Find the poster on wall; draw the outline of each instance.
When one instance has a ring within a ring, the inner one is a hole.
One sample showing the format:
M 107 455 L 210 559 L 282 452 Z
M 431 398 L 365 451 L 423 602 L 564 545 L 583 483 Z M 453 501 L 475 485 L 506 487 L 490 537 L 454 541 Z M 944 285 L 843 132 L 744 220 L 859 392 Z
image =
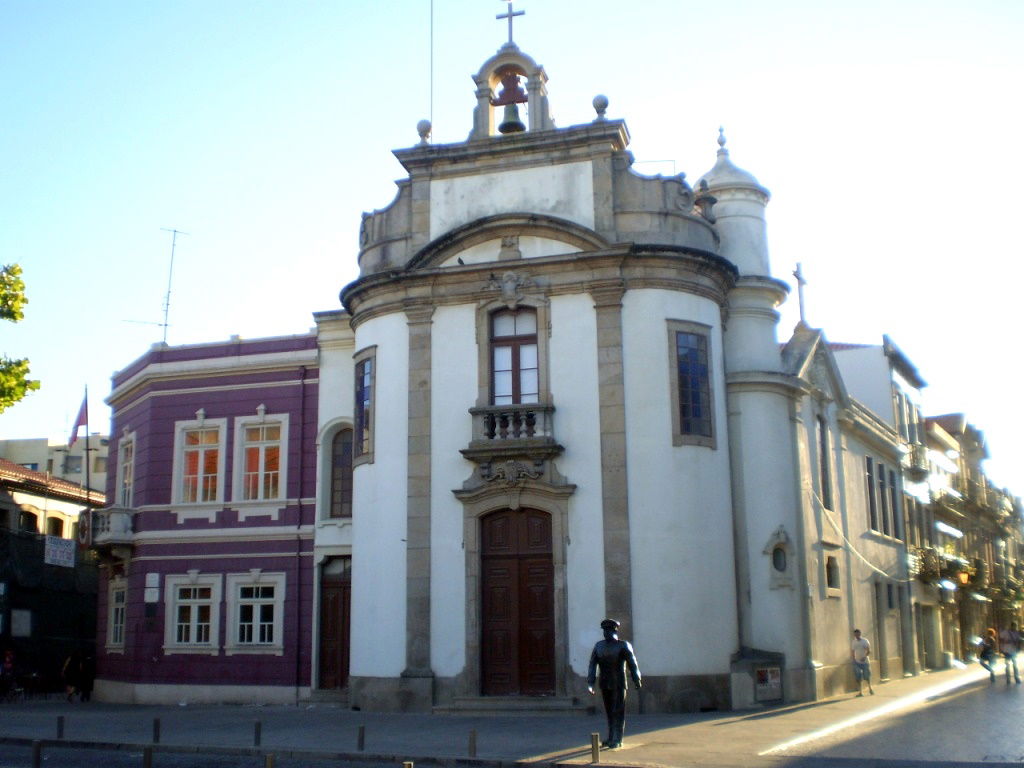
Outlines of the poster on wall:
M 75 564 L 75 541 L 71 539 L 65 539 L 53 536 L 45 536 L 44 563 L 64 567 L 74 568 Z
M 11 612 L 11 633 L 12 637 L 31 637 L 32 633 L 32 614 L 30 610 L 22 609 L 13 609 Z
M 782 700 L 782 689 L 781 668 L 777 666 L 768 666 L 755 668 L 755 700 L 759 702 Z

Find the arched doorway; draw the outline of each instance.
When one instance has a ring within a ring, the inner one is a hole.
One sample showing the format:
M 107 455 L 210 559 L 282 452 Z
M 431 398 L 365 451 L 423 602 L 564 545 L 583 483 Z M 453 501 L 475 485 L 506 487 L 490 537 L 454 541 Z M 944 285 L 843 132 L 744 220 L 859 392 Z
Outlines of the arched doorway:
M 551 515 L 532 509 L 509 510 L 487 514 L 481 521 L 481 685 L 483 695 L 552 695 L 555 691 L 555 647 L 554 580 Z
M 351 587 L 351 557 L 334 557 L 325 562 L 321 571 L 321 589 L 319 689 L 343 689 L 348 685 Z

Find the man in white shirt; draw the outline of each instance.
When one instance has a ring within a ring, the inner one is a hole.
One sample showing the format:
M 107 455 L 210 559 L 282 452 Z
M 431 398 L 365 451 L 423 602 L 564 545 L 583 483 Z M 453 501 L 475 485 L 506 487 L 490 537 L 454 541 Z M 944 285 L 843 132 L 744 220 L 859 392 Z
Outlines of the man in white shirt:
M 852 632 L 854 638 L 851 643 L 851 657 L 854 669 L 854 673 L 858 686 L 858 696 L 863 696 L 862 681 L 867 681 L 869 693 L 874 694 L 870 679 L 870 662 L 869 658 L 871 649 L 869 641 L 862 636 L 860 629 L 856 629 Z
M 1013 672 L 1016 684 L 1020 684 L 1021 681 L 1017 665 L 1016 657 L 1021 645 L 1021 636 L 1018 630 L 1016 622 L 1012 622 L 1009 628 L 1004 628 L 1000 634 L 1000 650 L 1004 657 L 1006 680 L 1006 685 L 1010 684 L 1011 667 Z

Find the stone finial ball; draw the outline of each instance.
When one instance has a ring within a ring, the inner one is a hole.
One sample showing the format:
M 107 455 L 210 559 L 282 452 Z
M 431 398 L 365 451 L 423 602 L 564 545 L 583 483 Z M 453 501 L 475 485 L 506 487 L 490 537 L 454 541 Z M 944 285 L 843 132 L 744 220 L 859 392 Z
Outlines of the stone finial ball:
M 430 120 L 422 119 L 417 124 L 417 131 L 420 137 L 424 138 L 430 134 L 432 127 Z
M 603 113 L 607 108 L 609 104 L 608 98 L 604 94 L 600 94 L 595 96 L 592 103 L 595 110 L 599 113 Z

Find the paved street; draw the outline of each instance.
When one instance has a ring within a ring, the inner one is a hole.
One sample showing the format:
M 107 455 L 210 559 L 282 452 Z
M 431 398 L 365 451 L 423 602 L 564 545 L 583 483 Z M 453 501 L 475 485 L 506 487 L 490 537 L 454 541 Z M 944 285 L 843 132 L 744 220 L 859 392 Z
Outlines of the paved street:
M 789 756 L 801 755 L 834 758 L 871 758 L 887 760 L 914 760 L 930 762 L 954 761 L 973 764 L 998 762 L 1021 764 L 1024 760 L 1024 686 L 1006 685 L 1001 678 L 993 685 L 983 682 L 957 691 L 909 711 L 879 718 L 828 737 L 780 752 Z
M 152 742 L 154 718 L 160 718 L 160 739 L 152 755 L 154 768 L 263 768 L 266 754 L 274 753 L 277 768 L 398 766 L 407 759 L 419 766 L 494 768 L 522 763 L 569 766 L 590 764 L 589 733 L 603 730 L 603 716 L 496 716 L 406 715 L 356 712 L 330 705 L 145 707 L 104 704 L 74 704 L 53 700 L 0 705 L 0 768 L 28 768 L 31 764 L 31 741 L 43 740 L 45 768 L 137 768 L 142 765 L 142 746 Z M 638 767 L 753 768 L 889 768 L 931 765 L 958 767 L 1020 765 L 1024 758 L 1021 721 L 1024 714 L 1024 686 L 990 685 L 981 669 L 977 666 L 877 684 L 875 696 L 849 696 L 760 712 L 630 716 L 624 749 L 601 753 L 601 765 Z M 469 732 L 477 732 L 477 758 L 469 757 Z M 56 741 L 57 717 L 64 717 L 63 739 Z M 357 750 L 359 726 L 365 729 L 364 751 Z M 260 747 L 254 746 L 256 721 L 260 722 Z

